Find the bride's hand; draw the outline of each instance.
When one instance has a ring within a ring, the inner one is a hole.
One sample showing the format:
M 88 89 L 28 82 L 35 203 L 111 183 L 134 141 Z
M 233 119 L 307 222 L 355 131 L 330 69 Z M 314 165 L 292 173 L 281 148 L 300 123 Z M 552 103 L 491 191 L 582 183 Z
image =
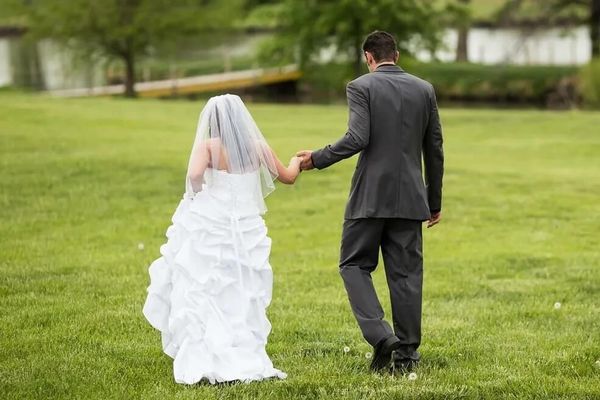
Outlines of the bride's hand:
M 290 159 L 289 165 L 295 167 L 293 168 L 297 168 L 299 172 L 301 172 L 301 168 L 300 167 L 302 160 L 300 157 L 295 156 Z

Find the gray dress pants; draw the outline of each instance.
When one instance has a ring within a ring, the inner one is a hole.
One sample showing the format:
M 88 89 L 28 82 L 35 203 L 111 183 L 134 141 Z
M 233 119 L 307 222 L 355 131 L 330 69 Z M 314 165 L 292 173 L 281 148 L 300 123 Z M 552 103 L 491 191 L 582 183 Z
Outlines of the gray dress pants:
M 414 358 L 421 338 L 422 285 L 423 279 L 422 234 L 422 221 L 394 218 L 345 219 L 343 229 L 340 260 L 340 273 L 343 279 L 351 307 L 365 340 L 374 346 L 380 341 L 395 334 L 403 344 L 397 352 L 400 357 Z M 377 268 L 380 248 L 382 253 L 391 302 L 394 330 L 384 319 L 384 313 L 372 282 L 371 273 Z

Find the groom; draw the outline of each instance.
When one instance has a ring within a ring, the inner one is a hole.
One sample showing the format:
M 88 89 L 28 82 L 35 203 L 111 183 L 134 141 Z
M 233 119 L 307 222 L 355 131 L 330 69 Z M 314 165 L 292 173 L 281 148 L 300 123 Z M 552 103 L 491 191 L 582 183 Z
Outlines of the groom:
M 376 371 L 391 366 L 392 360 L 396 369 L 406 371 L 416 366 L 420 357 L 416 349 L 420 346 L 423 267 L 422 244 L 422 222 L 426 220 L 428 229 L 441 221 L 443 162 L 442 134 L 434 90 L 431 84 L 405 72 L 396 65 L 399 56 L 393 35 L 377 30 L 365 39 L 363 50 L 370 72 L 347 84 L 347 96 L 349 107 L 348 131 L 340 140 L 317 151 L 300 151 L 297 155 L 302 158 L 301 169 L 324 168 L 360 152 L 352 182 L 344 220 L 339 266 L 352 310 L 364 337 L 375 348 L 371 368 Z M 384 318 L 384 313 L 372 283 L 371 273 L 377 268 L 380 247 L 382 254 L 390 293 L 394 330 Z

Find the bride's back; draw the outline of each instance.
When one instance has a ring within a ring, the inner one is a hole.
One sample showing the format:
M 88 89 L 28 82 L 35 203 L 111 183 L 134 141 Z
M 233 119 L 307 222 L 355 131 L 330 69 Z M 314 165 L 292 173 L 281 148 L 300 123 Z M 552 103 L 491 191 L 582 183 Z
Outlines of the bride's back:
M 260 161 L 258 155 L 258 151 L 253 152 L 256 153 L 247 156 L 255 159 L 248 162 L 243 166 L 234 166 L 230 159 L 228 150 L 226 144 L 225 146 L 220 138 L 212 138 L 207 141 L 208 159 L 208 163 L 207 168 L 220 171 L 226 172 L 230 174 L 236 174 L 240 175 L 248 173 L 252 173 L 258 170 L 260 166 Z M 238 149 L 234 149 L 235 152 Z
M 230 95 L 211 97 L 201 113 L 187 173 L 186 184 L 186 194 L 191 197 L 198 192 L 213 185 L 222 189 L 226 187 L 233 193 L 240 194 L 247 192 L 254 196 L 261 210 L 266 210 L 263 198 L 274 189 L 273 181 L 277 174 L 276 164 L 269 147 L 246 107 L 238 96 Z

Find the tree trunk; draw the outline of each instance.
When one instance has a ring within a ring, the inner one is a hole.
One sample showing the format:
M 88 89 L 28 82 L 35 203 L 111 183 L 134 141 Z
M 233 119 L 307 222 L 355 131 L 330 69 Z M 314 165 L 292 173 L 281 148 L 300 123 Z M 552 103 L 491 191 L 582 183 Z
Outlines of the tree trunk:
M 40 63 L 40 56 L 37 43 L 28 38 L 22 38 L 8 43 L 12 45 L 12 54 L 16 63 L 16 67 L 13 71 L 14 83 L 18 86 L 22 86 L 31 89 L 41 90 L 46 89 Z
M 133 98 L 137 96 L 135 89 L 135 59 L 134 54 L 131 52 L 125 55 L 123 59 L 126 68 L 125 85 L 125 94 L 124 92 L 125 97 Z
M 468 37 L 470 26 L 471 19 L 470 4 L 470 0 L 459 0 L 459 5 L 462 6 L 462 21 L 459 21 L 456 54 L 456 62 L 468 62 Z
M 354 30 L 355 34 L 354 39 L 354 48 L 355 52 L 354 67 L 355 77 L 359 77 L 362 73 L 363 63 L 362 38 L 362 32 L 360 20 L 357 18 L 355 18 L 354 23 Z
M 354 69 L 354 73 L 355 77 L 361 76 L 362 72 L 363 55 L 362 50 L 360 44 L 355 44 L 355 56 Z
M 600 57 L 600 0 L 591 0 L 590 25 L 590 35 L 592 50 L 592 57 Z
M 468 37 L 469 27 L 460 27 L 458 30 L 458 38 L 456 52 L 456 62 L 468 62 Z

